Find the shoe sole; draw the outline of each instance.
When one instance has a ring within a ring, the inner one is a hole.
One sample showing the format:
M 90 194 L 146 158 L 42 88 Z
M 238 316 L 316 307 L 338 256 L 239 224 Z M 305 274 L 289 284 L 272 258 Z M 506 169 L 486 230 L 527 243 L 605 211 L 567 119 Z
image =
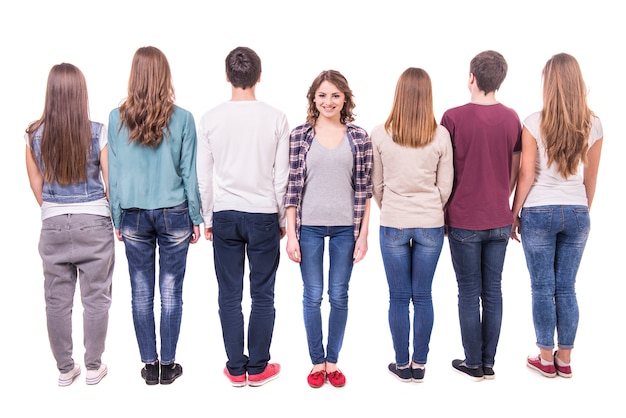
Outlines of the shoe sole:
M 171 379 L 164 380 L 162 379 L 160 380 L 160 384 L 164 385 L 168 385 L 173 383 L 176 379 L 182 376 L 182 371 L 180 374 L 175 376 Z
M 557 369 L 556 373 L 557 373 L 558 376 L 565 378 L 570 378 L 572 377 L 572 373 L 565 373 L 561 372 Z
M 527 362 L 527 366 L 531 369 L 537 372 L 545 377 L 549 378 L 553 378 L 557 376 L 557 374 L 556 372 L 552 373 L 549 373 L 542 370 L 536 366 L 532 364 Z
M 59 378 L 58 382 L 58 386 L 63 387 L 65 387 L 71 385 L 76 378 L 81 374 L 81 371 L 79 367 L 77 371 L 77 372 L 70 377 L 66 379 L 63 379 Z
M 404 383 L 408 383 L 412 382 L 412 378 L 408 378 L 406 379 L 402 378 L 396 374 L 389 370 L 388 369 L 388 373 L 394 377 L 399 381 Z
M 227 376 L 227 378 L 232 386 L 235 387 L 244 387 L 248 384 L 247 383 L 246 381 L 238 382 L 230 380 Z
M 86 384 L 89 385 L 93 385 L 97 384 L 106 376 L 108 372 L 107 368 L 104 368 L 98 375 L 93 377 L 89 377 L 89 372 L 88 370 L 88 375 L 86 378 Z
M 469 379 L 470 380 L 475 382 L 479 382 L 483 380 L 484 380 L 484 376 L 473 376 L 465 372 L 454 367 L 452 367 L 453 370 Z
M 277 379 L 275 378 L 279 377 L 280 373 L 278 373 L 274 375 L 263 380 L 257 381 L 253 381 L 248 378 L 248 385 L 252 387 L 258 387 L 263 385 L 271 381 Z

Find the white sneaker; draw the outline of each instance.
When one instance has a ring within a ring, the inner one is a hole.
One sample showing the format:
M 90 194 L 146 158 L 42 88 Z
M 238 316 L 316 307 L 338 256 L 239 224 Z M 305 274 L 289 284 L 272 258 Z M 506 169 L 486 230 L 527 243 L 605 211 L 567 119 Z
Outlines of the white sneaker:
M 86 379 L 87 386 L 88 385 L 94 385 L 99 383 L 107 374 L 108 370 L 107 371 L 107 366 L 105 364 L 101 363 L 100 367 L 98 369 L 94 370 L 87 370 Z
M 72 384 L 75 378 L 80 375 L 81 371 L 81 369 L 79 365 L 75 363 L 73 368 L 70 372 L 60 374 L 58 381 L 58 385 L 62 387 L 68 386 Z

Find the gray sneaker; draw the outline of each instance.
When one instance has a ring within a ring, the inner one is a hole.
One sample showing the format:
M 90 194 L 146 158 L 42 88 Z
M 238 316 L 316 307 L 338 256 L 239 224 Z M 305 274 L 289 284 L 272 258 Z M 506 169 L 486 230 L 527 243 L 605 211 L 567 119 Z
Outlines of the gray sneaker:
M 93 385 L 97 384 L 107 375 L 108 371 L 107 366 L 101 362 L 100 368 L 93 370 L 87 370 L 86 377 L 86 385 Z

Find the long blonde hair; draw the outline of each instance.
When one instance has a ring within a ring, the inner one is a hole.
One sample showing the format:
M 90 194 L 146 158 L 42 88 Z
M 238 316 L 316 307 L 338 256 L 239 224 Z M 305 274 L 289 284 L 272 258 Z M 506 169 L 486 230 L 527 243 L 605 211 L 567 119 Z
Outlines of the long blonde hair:
M 578 62 L 574 57 L 565 53 L 561 53 L 553 56 L 546 64 L 542 72 L 543 80 L 543 108 L 541 112 L 540 130 L 548 158 L 548 165 L 556 163 L 558 173 L 565 178 L 576 173 L 581 162 L 587 163 L 588 138 L 590 133 L 593 113 L 588 107 L 586 98 L 587 91 Z
M 76 66 L 68 63 L 62 63 L 52 67 L 48 76 L 44 110 L 41 118 L 29 125 L 26 131 L 29 136 L 29 141 L 32 148 L 34 133 L 43 125 L 40 146 L 42 176 L 47 183 L 55 181 L 61 185 L 75 184 L 86 180 L 87 174 L 87 161 L 92 148 L 92 131 L 89 116 L 88 96 L 86 82 L 84 75 Z
M 431 79 L 424 69 L 410 67 L 403 72 L 397 82 L 392 110 L 384 125 L 385 129 L 391 136 L 394 142 L 400 145 L 415 148 L 425 146 L 433 140 L 437 126 L 434 114 Z
M 158 48 L 149 46 L 140 48 L 136 51 L 132 63 L 128 86 L 128 96 L 119 108 L 121 123 L 129 129 L 129 141 L 154 148 L 158 147 L 164 137 L 168 135 L 168 125 L 174 109 L 175 96 L 172 81 L 170 67 L 166 57 Z

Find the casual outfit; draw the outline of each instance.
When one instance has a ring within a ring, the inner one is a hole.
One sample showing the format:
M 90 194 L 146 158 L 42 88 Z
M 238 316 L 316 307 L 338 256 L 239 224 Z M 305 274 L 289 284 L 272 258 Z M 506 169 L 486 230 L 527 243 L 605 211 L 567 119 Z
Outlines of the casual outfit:
M 532 312 L 538 348 L 549 350 L 553 350 L 555 329 L 558 337 L 558 348 L 572 350 L 577 330 L 579 313 L 575 289 L 576 277 L 590 229 L 589 212 L 582 165 L 576 174 L 563 178 L 558 172 L 555 164 L 548 165 L 548 158 L 540 130 L 540 111 L 527 117 L 524 121 L 524 126 L 536 140 L 537 150 L 536 177 L 523 205 L 520 217 L 522 244 L 531 280 L 532 296 Z M 603 137 L 603 130 L 599 119 L 593 116 L 591 130 L 588 142 L 590 148 L 595 142 Z M 556 365 L 562 368 L 563 374 L 568 374 L 569 365 Z
M 182 293 L 188 250 L 194 226 L 202 223 L 196 169 L 196 129 L 192 114 L 176 105 L 168 125 L 167 132 L 158 147 L 152 148 L 128 141 L 129 132 L 126 126 L 121 125 L 119 109 L 114 109 L 109 116 L 109 139 L 110 143 L 109 172 L 111 211 L 115 228 L 120 230 L 125 246 L 131 283 L 133 320 L 142 363 L 150 366 L 157 365 L 160 358 L 160 379 L 158 367 L 156 373 L 147 366 L 141 372 L 147 384 L 170 383 L 171 368 L 176 368 L 175 358 L 182 316 Z M 154 313 L 155 279 L 155 260 L 157 245 L 159 253 L 159 291 L 161 303 L 160 334 L 160 357 L 157 353 L 156 332 Z
M 41 209 L 42 226 L 39 244 L 39 252 L 43 262 L 47 325 L 51 348 L 60 372 L 59 386 L 68 386 L 80 373 L 80 366 L 74 363 L 72 356 L 72 312 L 76 281 L 80 281 L 81 300 L 84 308 L 83 325 L 85 352 L 84 358 L 88 384 L 97 384 L 106 374 L 106 367 L 101 361 L 107 333 L 114 263 L 114 239 L 109 207 L 101 176 L 100 153 L 107 145 L 107 131 L 103 124 L 92 122 L 92 144 L 87 166 L 87 180 L 75 184 L 67 185 L 44 181 L 42 193 L 43 202 Z M 42 172 L 43 163 L 41 153 L 42 125 L 32 136 L 32 151 L 38 166 Z
M 450 133 L 454 151 L 454 182 L 453 191 L 446 208 L 445 217 L 452 260 L 458 284 L 458 309 L 465 359 L 452 367 L 480 381 L 484 376 L 484 369 L 494 366 L 502 319 L 502 296 L 501 285 L 503 266 L 513 220 L 510 208 L 510 180 L 513 154 L 521 151 L 521 123 L 515 111 L 499 103 L 490 105 L 469 103 L 462 106 L 450 109 L 444 113 L 441 123 Z
M 296 237 L 299 242 L 301 254 L 300 266 L 303 282 L 303 312 L 310 357 L 313 364 L 337 363 L 344 336 L 348 312 L 348 288 L 352 271 L 355 242 L 359 235 L 367 201 L 372 195 L 371 173 L 372 161 L 372 147 L 367 131 L 352 124 L 346 124 L 346 135 L 335 149 L 327 149 L 316 140 L 313 125 L 304 124 L 295 128 L 290 134 L 290 169 L 289 182 L 285 196 L 285 207 L 296 207 Z M 324 253 L 326 237 L 329 245 L 330 268 L 328 274 L 328 293 L 330 305 L 326 351 L 323 345 L 321 310 L 324 284 Z M 328 373 L 327 378 L 337 386 L 345 384 L 345 377 L 341 374 Z
M 442 126 L 438 126 L 432 141 L 419 149 L 396 144 L 382 124 L 373 129 L 371 135 L 374 153 L 372 174 L 373 196 L 380 209 L 380 246 L 389 288 L 389 306 L 388 317 L 395 355 L 395 364 L 389 365 L 390 371 L 401 380 L 410 382 L 413 378 L 410 368 L 409 337 L 411 326 L 409 306 L 413 302 L 413 347 L 412 362 L 419 364 L 426 364 L 434 318 L 432 295 L 432 282 L 444 241 L 444 208 L 451 193 L 454 173 L 452 147 L 449 132 Z M 422 381 L 424 369 L 420 369 L 421 378 L 416 377 L 416 381 Z
M 203 115 L 199 127 L 198 160 L 198 175 L 205 228 L 212 228 L 215 268 L 219 291 L 218 302 L 225 349 L 228 359 L 224 373 L 234 386 L 243 386 L 247 383 L 252 386 L 258 386 L 278 376 L 280 369 L 279 364 L 269 363 L 275 316 L 274 297 L 275 281 L 280 252 L 280 228 L 286 225 L 283 200 L 289 172 L 289 131 L 287 119 L 284 113 L 261 101 L 225 101 Z M 246 356 L 244 344 L 244 319 L 242 311 L 243 280 L 246 254 L 249 262 L 250 276 L 251 311 L 248 324 Z

